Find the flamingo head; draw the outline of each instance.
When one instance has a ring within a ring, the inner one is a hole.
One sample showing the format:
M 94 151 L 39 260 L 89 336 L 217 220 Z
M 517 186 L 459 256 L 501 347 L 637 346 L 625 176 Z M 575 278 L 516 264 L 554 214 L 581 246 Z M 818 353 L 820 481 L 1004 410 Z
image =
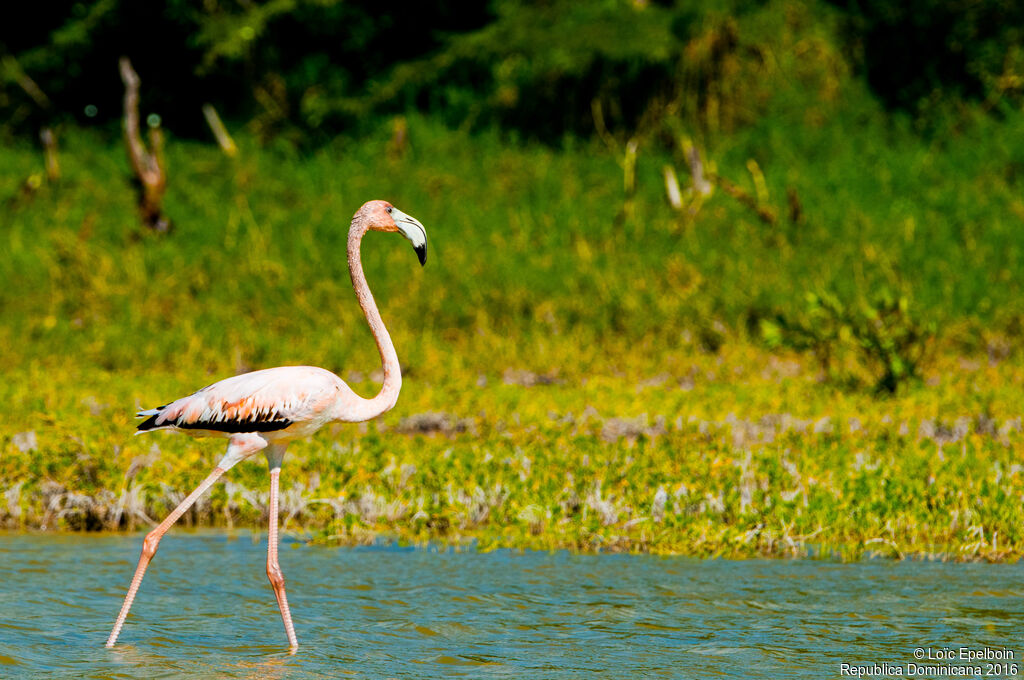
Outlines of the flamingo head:
M 394 207 L 391 203 L 381 200 L 375 200 L 367 203 L 361 208 L 357 216 L 362 215 L 367 221 L 369 229 L 377 231 L 401 233 L 412 245 L 416 252 L 421 265 L 425 265 L 427 253 L 427 241 L 424 227 L 418 220 Z

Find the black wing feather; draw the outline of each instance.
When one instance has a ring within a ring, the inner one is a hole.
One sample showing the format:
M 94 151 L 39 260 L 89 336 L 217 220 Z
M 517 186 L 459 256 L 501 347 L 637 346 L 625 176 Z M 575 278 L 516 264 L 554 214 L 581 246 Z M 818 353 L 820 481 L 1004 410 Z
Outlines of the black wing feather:
M 168 421 L 157 424 L 160 413 L 151 416 L 137 425 L 137 431 L 147 431 L 167 427 L 175 427 L 181 429 L 187 429 L 213 431 L 232 433 L 267 432 L 282 430 L 290 426 L 294 421 L 279 417 L 277 413 L 272 412 L 267 414 L 256 414 L 244 420 L 201 421 L 193 422 Z

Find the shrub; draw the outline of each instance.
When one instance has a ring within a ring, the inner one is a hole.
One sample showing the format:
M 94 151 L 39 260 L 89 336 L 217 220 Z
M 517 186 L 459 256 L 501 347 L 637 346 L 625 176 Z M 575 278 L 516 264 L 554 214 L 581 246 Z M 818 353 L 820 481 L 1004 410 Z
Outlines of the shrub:
M 813 353 L 828 377 L 842 377 L 842 358 L 852 353 L 874 378 L 874 389 L 878 392 L 893 394 L 903 385 L 920 377 L 921 368 L 930 342 L 935 336 L 935 324 L 923 321 L 911 313 L 909 296 L 882 289 L 869 298 L 858 303 L 844 303 L 837 296 L 827 293 L 808 293 L 804 314 L 797 319 L 780 314 L 770 320 L 761 320 L 762 336 L 770 346 L 782 346 Z

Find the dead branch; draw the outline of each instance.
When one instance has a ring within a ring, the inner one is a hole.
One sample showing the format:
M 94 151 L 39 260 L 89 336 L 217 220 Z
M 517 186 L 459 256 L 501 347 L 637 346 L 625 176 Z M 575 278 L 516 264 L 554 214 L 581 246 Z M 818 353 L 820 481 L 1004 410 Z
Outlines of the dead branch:
M 635 198 L 637 185 L 636 180 L 636 171 L 639 143 L 636 137 L 631 137 L 626 144 L 621 163 L 623 170 L 624 203 L 621 211 L 617 219 L 629 221 L 635 216 Z
M 60 179 L 60 167 L 57 152 L 57 146 L 55 136 L 50 128 L 44 127 L 40 132 L 40 140 L 44 148 L 45 166 L 48 181 L 52 183 Z
M 0 75 L 15 82 L 33 101 L 42 111 L 47 112 L 51 110 L 51 102 L 47 96 L 35 82 L 22 68 L 19 62 L 12 55 L 5 55 L 0 62 Z M 59 180 L 60 172 L 55 137 L 51 129 L 44 126 L 40 131 L 40 140 L 43 145 L 47 178 L 51 183 Z
M 130 162 L 137 177 L 144 183 L 157 183 L 160 172 L 153 159 L 149 156 L 141 139 L 139 126 L 138 107 L 140 80 L 137 74 L 132 67 L 128 58 L 122 57 L 119 63 L 122 81 L 125 87 L 124 102 L 124 127 L 125 139 L 128 149 Z
M 787 190 L 787 195 L 789 210 L 789 220 L 794 224 L 798 224 L 802 221 L 803 215 L 803 211 L 801 202 L 795 188 L 790 186 Z
M 768 203 L 770 199 L 766 181 L 763 173 L 760 168 L 758 163 L 752 157 L 747 161 L 746 166 L 754 184 L 756 199 L 760 205 L 764 205 Z
M 712 192 L 712 184 L 705 178 L 703 165 L 699 151 L 695 145 L 688 142 L 685 146 L 685 154 L 690 171 L 693 184 L 693 189 L 696 194 L 702 197 L 710 196 Z
M 685 211 L 691 218 L 697 215 L 706 199 L 713 193 L 713 186 L 705 177 L 704 166 L 698 149 L 691 139 L 685 136 L 679 136 L 679 142 L 688 167 L 691 179 L 691 185 L 682 190 L 674 166 L 670 164 L 663 167 L 662 173 L 669 202 L 673 209 L 679 212 Z
M 672 208 L 677 211 L 682 210 L 683 206 L 682 196 L 677 176 L 672 165 L 665 165 L 663 168 L 663 174 L 666 190 L 667 197 Z
M 600 100 L 596 98 L 591 101 L 592 116 L 594 121 L 595 129 L 600 139 L 604 142 L 608 149 L 618 156 L 619 154 L 619 145 L 609 131 L 604 120 L 603 108 Z
M 761 221 L 768 225 L 775 226 L 777 222 L 777 218 L 773 210 L 759 203 L 757 199 L 737 185 L 720 175 L 715 177 L 715 182 L 728 194 L 753 211 Z
M 225 154 L 233 158 L 237 152 L 237 146 L 229 134 L 215 109 L 212 105 L 207 103 L 203 105 L 202 110 L 205 118 L 220 147 Z
M 19 62 L 12 55 L 5 55 L 0 65 L 6 73 L 7 77 L 15 81 L 22 89 L 41 109 L 45 111 L 50 109 L 50 100 L 32 78 L 28 76 L 22 68 Z
M 635 137 L 629 139 L 626 145 L 622 163 L 623 171 L 624 191 L 627 199 L 632 199 L 636 192 L 636 168 L 639 143 Z
M 166 189 L 166 175 L 160 159 L 159 148 L 162 143 L 162 135 L 154 125 L 150 132 L 150 138 L 155 147 L 153 153 L 147 151 L 140 134 L 138 109 L 140 80 L 127 57 L 122 57 L 119 62 L 121 77 L 125 87 L 124 104 L 124 133 L 129 159 L 139 187 L 139 206 L 143 222 L 148 228 L 161 232 L 169 231 L 171 225 L 169 221 L 162 213 L 162 199 Z

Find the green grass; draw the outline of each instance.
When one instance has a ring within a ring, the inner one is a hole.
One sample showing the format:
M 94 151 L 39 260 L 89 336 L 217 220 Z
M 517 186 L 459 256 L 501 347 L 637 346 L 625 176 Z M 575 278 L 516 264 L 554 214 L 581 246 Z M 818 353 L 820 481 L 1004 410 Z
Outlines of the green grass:
M 176 227 L 168 237 L 140 231 L 121 147 L 93 131 L 68 130 L 61 137 L 64 179 L 30 193 L 22 184 L 42 163 L 31 147 L 1 148 L 0 226 L 9 244 L 0 263 L 0 369 L 0 521 L 15 527 L 90 529 L 138 527 L 161 516 L 204 477 L 222 453 L 221 443 L 163 435 L 131 437 L 134 408 L 155 406 L 237 371 L 304 362 L 326 367 L 369 396 L 379 360 L 347 279 L 344 243 L 350 215 L 367 198 L 386 198 L 427 225 L 431 257 L 423 270 L 403 240 L 375 233 L 363 243 L 366 272 L 406 371 L 397 409 L 372 424 L 329 428 L 291 449 L 282 475 L 288 527 L 324 539 L 360 542 L 382 534 L 408 541 L 477 539 L 481 546 L 635 550 L 727 556 L 817 554 L 854 558 L 865 553 L 1015 560 L 1024 552 L 1024 479 L 1017 454 L 1024 368 L 1019 352 L 1023 204 L 1017 177 L 1024 161 L 1024 117 L 978 121 L 938 143 L 923 142 L 896 121 L 850 103 L 816 128 L 787 109 L 708 148 L 720 172 L 754 191 L 745 164 L 753 157 L 765 173 L 771 204 L 782 212 L 788 187 L 799 195 L 805 219 L 771 229 L 721 191 L 692 219 L 679 217 L 665 202 L 659 169 L 680 159 L 642 146 L 634 217 L 622 219 L 622 174 L 615 157 L 598 144 L 574 142 L 561 149 L 505 142 L 496 134 L 467 135 L 412 117 L 408 154 L 390 158 L 385 131 L 358 142 L 342 139 L 313 154 L 257 147 L 244 137 L 235 162 L 204 143 L 169 140 L 166 210 Z M 904 291 L 918 316 L 938 324 L 921 379 L 886 399 L 871 393 L 869 369 L 852 356 L 839 357 L 849 381 L 830 380 L 811 356 L 766 348 L 752 322 L 769 314 L 801 315 L 807 293 L 826 289 L 853 302 L 881 286 Z M 258 461 L 237 466 L 183 522 L 260 525 L 265 514 L 267 475 Z

